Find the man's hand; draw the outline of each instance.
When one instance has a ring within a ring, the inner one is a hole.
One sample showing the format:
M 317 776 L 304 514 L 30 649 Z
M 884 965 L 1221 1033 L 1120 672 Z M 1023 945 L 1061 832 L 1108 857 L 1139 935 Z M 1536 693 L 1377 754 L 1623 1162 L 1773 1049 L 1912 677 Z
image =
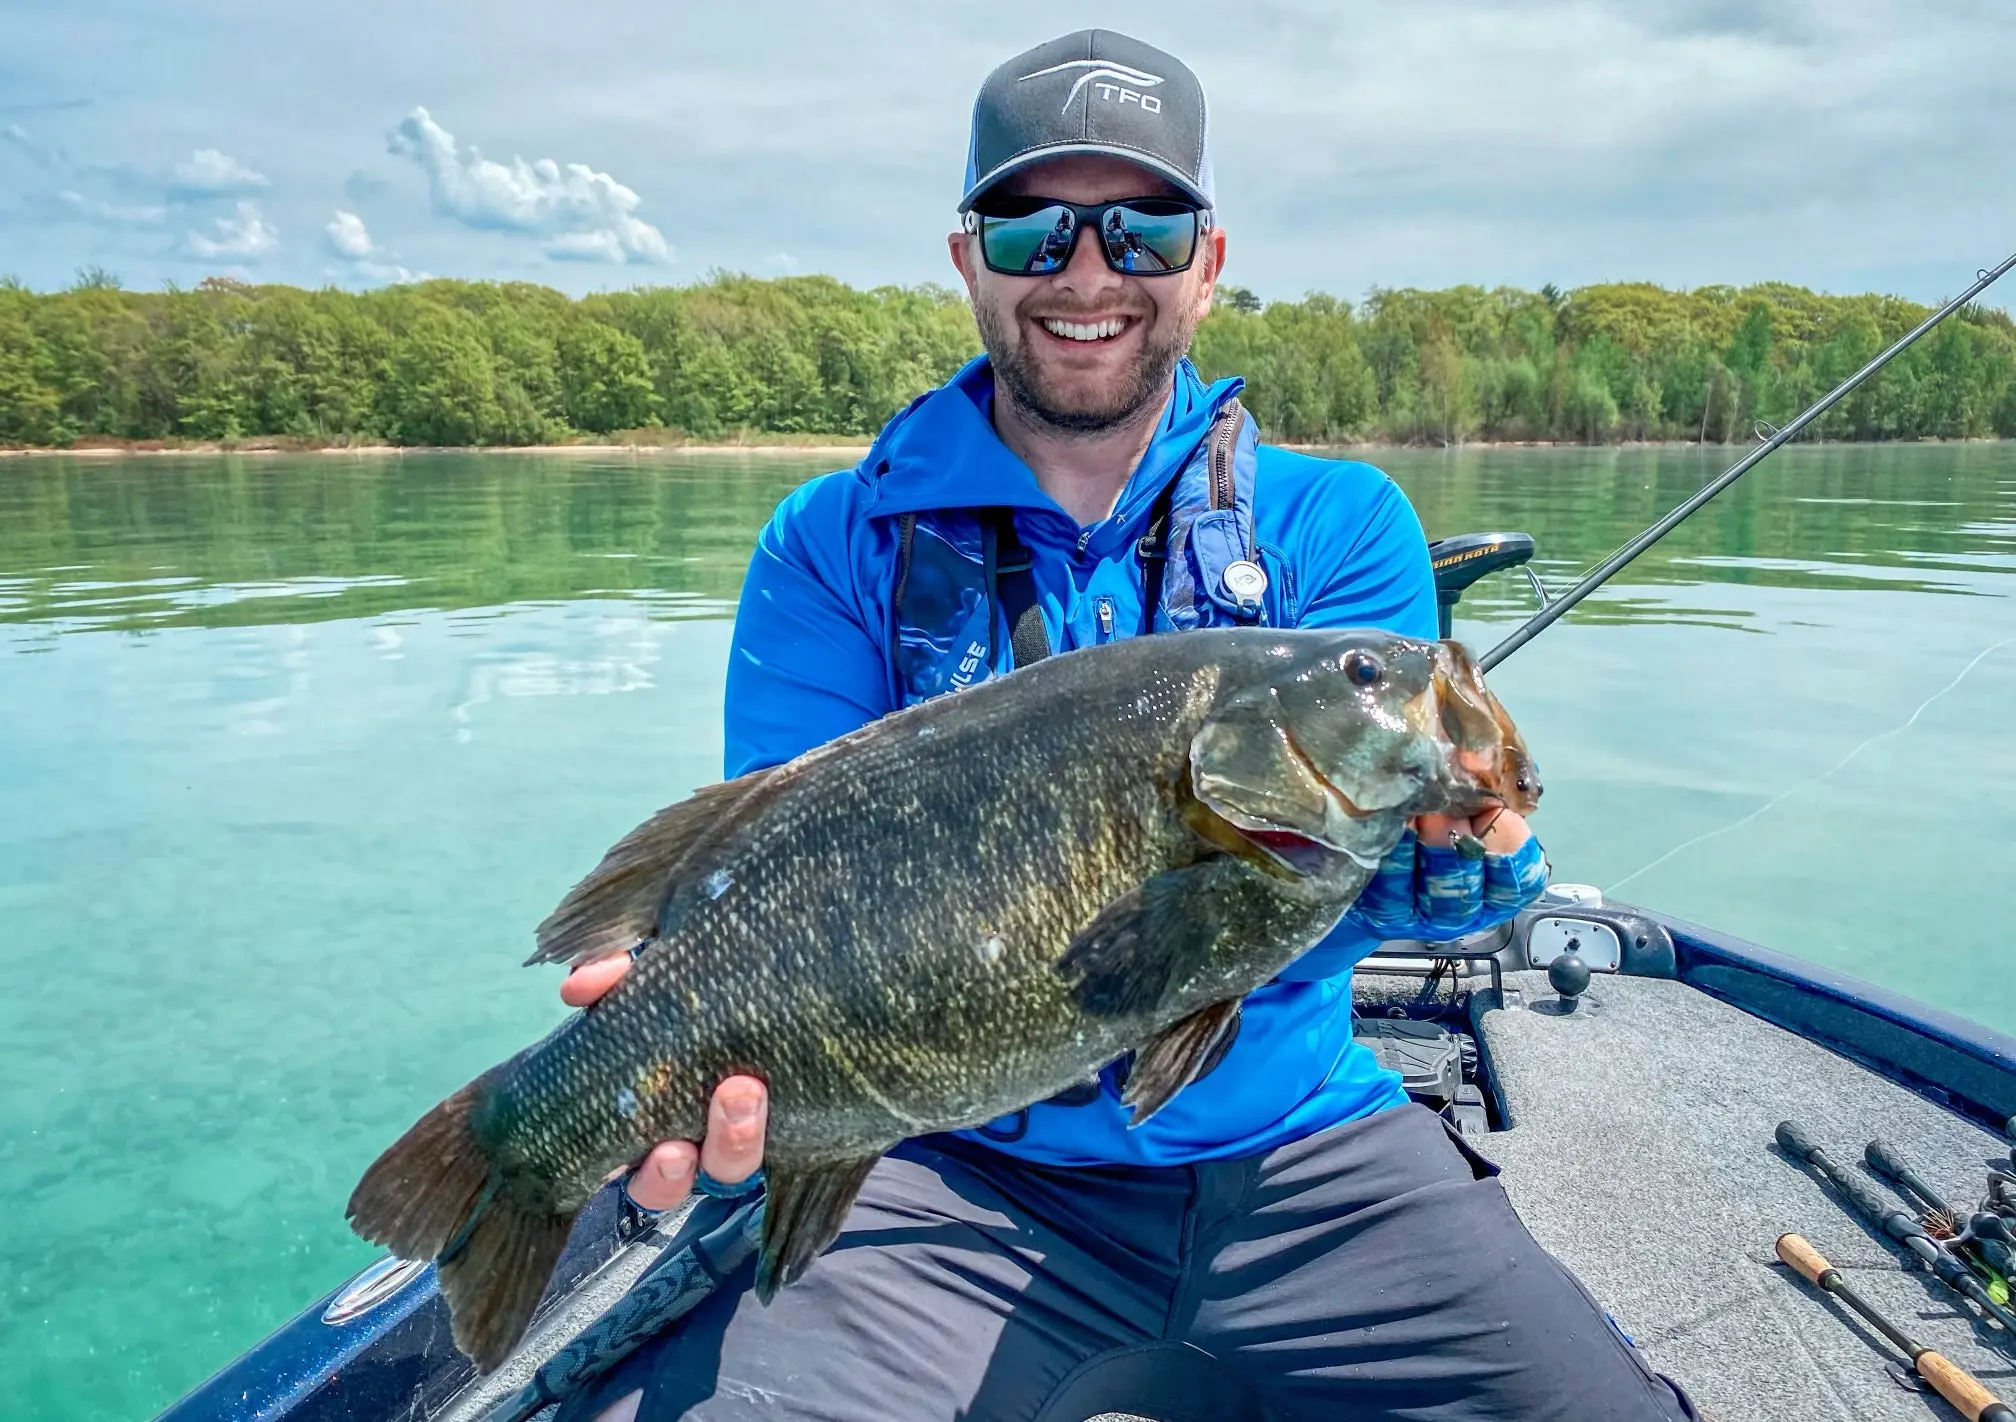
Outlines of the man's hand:
M 1449 847 L 1457 836 L 1468 834 L 1480 839 L 1488 855 L 1504 855 L 1514 853 L 1532 837 L 1532 831 L 1522 816 L 1503 808 L 1492 808 L 1468 818 L 1440 815 L 1424 815 L 1415 819 L 1414 826 L 1420 843 L 1440 847 Z
M 1350 919 L 1379 938 L 1447 941 L 1505 921 L 1537 897 L 1546 884 L 1546 862 L 1540 847 L 1523 817 L 1511 810 L 1493 806 L 1472 817 L 1419 816 L 1351 907 Z
M 629 1195 L 638 1205 L 650 1210 L 669 1210 L 684 1202 L 692 1190 L 698 1168 L 725 1185 L 747 1180 L 762 1164 L 767 1116 L 767 1091 L 761 1080 L 738 1074 L 724 1079 L 714 1092 L 703 1142 L 666 1141 L 649 1151 L 628 1181 Z M 632 961 L 626 952 L 585 963 L 571 972 L 561 985 L 560 998 L 570 1007 L 587 1008 L 613 988 L 630 969 Z

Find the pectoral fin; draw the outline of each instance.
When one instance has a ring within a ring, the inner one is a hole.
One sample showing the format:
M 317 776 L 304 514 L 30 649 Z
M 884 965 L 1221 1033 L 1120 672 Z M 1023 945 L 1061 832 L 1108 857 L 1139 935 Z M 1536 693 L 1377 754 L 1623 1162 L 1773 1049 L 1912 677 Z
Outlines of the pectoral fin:
M 767 1304 L 779 1289 L 795 1280 L 837 1236 L 871 1168 L 880 1157 L 879 1153 L 814 1168 L 766 1167 L 763 1232 L 754 1285 L 759 1298 Z
M 768 769 L 706 787 L 652 816 L 611 848 L 596 869 L 575 886 L 536 931 L 536 947 L 527 964 L 565 961 L 574 965 L 630 948 L 655 935 L 658 915 L 673 873 L 680 861 L 730 810 L 774 772 Z
M 1170 1099 L 1215 1064 L 1237 1034 L 1242 1000 L 1235 998 L 1208 1006 L 1168 1027 L 1137 1052 L 1122 1095 L 1123 1102 L 1133 1107 L 1131 1125 L 1139 1126 L 1161 1109 Z

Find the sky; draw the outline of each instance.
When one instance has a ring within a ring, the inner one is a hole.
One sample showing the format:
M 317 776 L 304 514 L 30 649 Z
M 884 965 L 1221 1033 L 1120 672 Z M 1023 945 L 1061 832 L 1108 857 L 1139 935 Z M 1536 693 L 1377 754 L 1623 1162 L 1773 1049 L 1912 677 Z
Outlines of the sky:
M 2016 29 L 2004 0 L 1263 0 L 1066 6 L 807 0 L 480 0 L 299 6 L 264 0 L 0 0 L 0 273 L 51 290 L 93 265 L 142 290 L 211 276 L 358 287 L 428 275 L 536 281 L 572 292 L 699 280 L 712 270 L 830 274 L 859 285 L 954 280 L 946 255 L 974 90 L 991 67 L 1067 29 L 1112 25 L 1180 56 L 1204 81 L 1229 266 L 1224 278 L 1274 300 L 1319 290 L 1355 299 L 1374 287 L 1655 281 L 1672 287 L 1782 279 L 1834 292 L 1880 290 L 1935 301 L 2016 247 L 2016 197 L 2005 140 L 2016 120 Z

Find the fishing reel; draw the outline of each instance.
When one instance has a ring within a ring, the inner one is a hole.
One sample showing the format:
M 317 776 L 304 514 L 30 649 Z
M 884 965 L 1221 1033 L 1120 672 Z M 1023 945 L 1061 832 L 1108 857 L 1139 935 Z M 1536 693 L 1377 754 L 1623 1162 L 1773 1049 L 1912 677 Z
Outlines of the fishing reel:
M 2016 1278 L 2016 1174 L 1996 1168 L 1989 1171 L 1986 1195 L 1972 1211 L 1957 1210 L 1919 1176 L 1896 1148 L 1880 1138 L 1869 1141 L 1863 1157 L 1871 1171 L 1892 1184 L 1915 1209 L 1920 1225 L 1939 1250 L 1980 1276 L 1998 1304 L 2008 1304 L 2011 1280 Z M 2016 1141 L 2016 1118 L 2005 1125 L 2005 1133 Z M 2016 1150 L 2012 1150 L 2012 1164 L 2016 1164 Z

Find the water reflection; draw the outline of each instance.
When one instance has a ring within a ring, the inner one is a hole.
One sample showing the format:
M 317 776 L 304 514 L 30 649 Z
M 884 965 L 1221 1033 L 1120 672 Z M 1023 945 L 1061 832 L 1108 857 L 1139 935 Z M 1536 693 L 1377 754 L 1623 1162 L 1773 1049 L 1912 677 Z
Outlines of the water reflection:
M 453 454 L 394 457 L 264 457 L 17 460 L 0 467 L 0 621 L 40 624 L 52 631 L 314 622 L 412 609 L 495 609 L 600 597 L 636 599 L 650 618 L 730 615 L 753 536 L 779 497 L 832 461 L 798 456 L 546 456 Z M 1593 623 L 1700 619 L 1702 611 L 1641 590 L 1712 583 L 1978 594 L 1977 574 L 2010 571 L 2016 552 L 2016 460 L 2001 444 L 1939 447 L 1816 447 L 1785 450 L 1674 533 L 1574 616 Z M 1718 449 L 1373 451 L 1411 496 L 1432 536 L 1494 527 L 1519 528 L 1539 540 L 1534 568 L 1550 586 L 1563 586 L 1720 471 L 1729 454 Z M 1472 617 L 1507 619 L 1531 610 L 1531 594 L 1518 578 L 1484 581 L 1464 604 Z
M 0 468 L 0 621 L 41 624 L 58 631 L 313 622 L 413 609 L 504 608 L 600 596 L 641 598 L 654 617 L 721 616 L 730 612 L 754 533 L 780 497 L 826 464 L 795 457 L 607 458 L 461 454 L 394 457 L 248 457 L 15 460 Z

